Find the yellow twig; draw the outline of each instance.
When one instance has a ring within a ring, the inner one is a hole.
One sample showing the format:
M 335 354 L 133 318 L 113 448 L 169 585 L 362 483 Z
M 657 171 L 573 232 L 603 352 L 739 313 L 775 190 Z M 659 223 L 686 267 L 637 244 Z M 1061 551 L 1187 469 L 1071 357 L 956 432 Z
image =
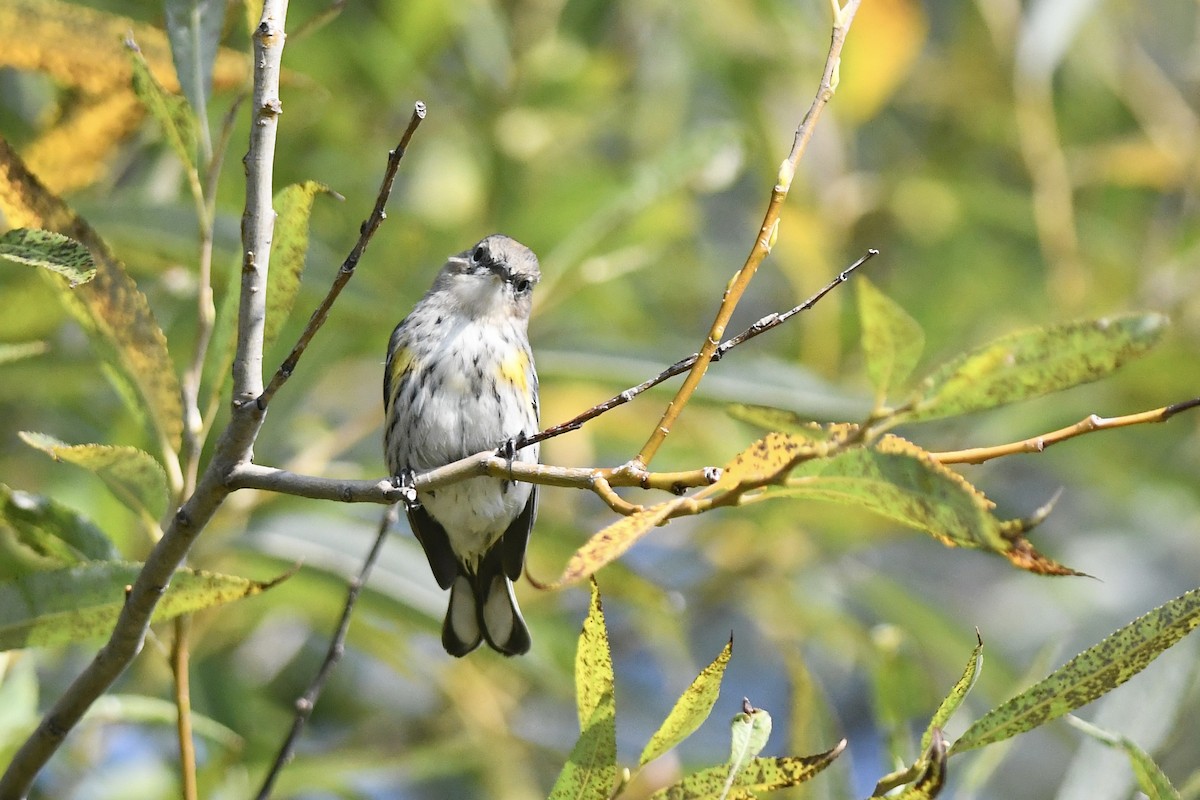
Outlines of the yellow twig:
M 177 709 L 177 733 L 180 756 L 180 770 L 182 781 L 182 797 L 186 800 L 198 800 L 198 790 L 196 772 L 196 763 L 191 718 L 189 669 L 189 647 L 188 638 L 190 626 L 190 615 L 184 614 L 174 620 L 174 638 L 170 655 L 171 668 L 174 676 L 175 702 Z
M 1143 424 L 1165 422 L 1176 414 L 1200 405 L 1200 397 L 1194 399 L 1144 412 L 1110 418 L 1104 418 L 1093 414 L 1074 424 L 1045 434 L 1006 444 L 952 451 L 932 453 L 933 457 L 942 464 L 979 464 L 995 458 L 1022 453 L 1040 453 L 1048 447 L 1074 437 L 1098 431 Z
M 788 194 L 797 165 L 810 139 L 822 110 L 832 97 L 836 87 L 842 47 L 860 0 L 849 0 L 844 7 L 833 0 L 834 23 L 829 51 L 817 93 L 807 113 L 796 131 L 791 151 L 782 164 L 757 238 L 744 264 L 731 278 L 712 326 L 694 364 L 674 398 L 669 402 L 660 420 L 632 463 L 633 472 L 648 465 L 664 441 L 701 381 L 722 340 L 732 314 L 758 268 L 775 243 L 782 205 Z

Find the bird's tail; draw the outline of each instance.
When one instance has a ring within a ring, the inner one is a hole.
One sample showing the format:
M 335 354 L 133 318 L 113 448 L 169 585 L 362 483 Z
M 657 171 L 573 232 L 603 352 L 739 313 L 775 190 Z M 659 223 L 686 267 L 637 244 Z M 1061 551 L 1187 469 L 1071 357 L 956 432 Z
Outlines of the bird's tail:
M 442 643 L 448 653 L 457 657 L 463 656 L 475 649 L 484 639 L 494 649 L 508 656 L 524 654 L 530 649 L 531 638 L 515 597 L 512 583 L 503 571 L 500 557 L 500 548 L 496 547 L 483 558 L 475 575 L 460 565 L 459 573 L 452 584 L 449 605 L 442 629 Z

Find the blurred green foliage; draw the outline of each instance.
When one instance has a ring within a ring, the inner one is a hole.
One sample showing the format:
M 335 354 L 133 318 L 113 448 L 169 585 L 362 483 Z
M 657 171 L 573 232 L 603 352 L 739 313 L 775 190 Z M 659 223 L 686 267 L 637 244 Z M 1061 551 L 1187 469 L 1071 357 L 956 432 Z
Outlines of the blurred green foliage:
M 292 381 L 276 399 L 255 452 L 259 462 L 337 477 L 381 476 L 379 383 L 387 334 L 425 289 L 444 256 L 495 230 L 532 245 L 545 275 L 531 332 L 541 376 L 543 422 L 559 422 L 698 348 L 728 278 L 750 248 L 777 169 L 816 87 L 830 29 L 825 1 L 673 2 L 371 0 L 351 3 L 326 26 L 288 42 L 276 185 L 318 180 L 347 199 L 315 198 L 306 277 L 267 366 L 279 363 L 369 213 L 385 160 L 419 98 L 430 111 L 403 165 L 387 221 Z M 1105 381 L 1041 400 L 922 428 L 924 446 L 947 449 L 1019 439 L 1097 415 L 1131 413 L 1200 395 L 1198 22 L 1195 3 L 926 3 L 866 0 L 846 46 L 840 86 L 794 182 L 775 249 L 734 318 L 733 330 L 797 303 L 871 246 L 883 251 L 868 267 L 872 280 L 924 327 L 927 347 L 918 372 L 1014 328 L 1131 310 L 1162 310 L 1175 322 L 1159 349 Z M 1043 553 L 1100 579 L 1035 577 L 982 554 L 949 549 L 842 506 L 775 502 L 678 521 L 654 532 L 601 576 L 622 714 L 617 753 L 630 764 L 677 696 L 733 631 L 737 642 L 714 720 L 630 787 L 632 798 L 729 752 L 723 724 L 744 694 L 774 715 L 778 753 L 818 753 L 846 735 L 848 752 L 795 797 L 859 797 L 916 750 L 923 729 L 982 631 L 987 661 L 951 732 L 1146 610 L 1194 587 L 1200 570 L 1200 418 L 1183 415 L 1166 424 L 1098 434 L 963 472 L 1013 517 L 1031 513 L 1061 486 L 1065 495 L 1036 537 Z M 284 797 L 544 797 L 578 733 L 570 671 L 587 592 L 518 590 L 536 639 L 528 658 L 446 657 L 436 639 L 444 603 L 412 538 L 394 535 L 357 612 L 347 652 L 278 788 Z M 256 784 L 289 724 L 291 704 L 319 663 L 351 573 L 367 550 L 380 510 L 242 493 L 230 501 L 193 550 L 191 566 L 266 580 L 300 560 L 299 574 L 263 595 L 199 615 L 192 625 L 195 710 L 235 736 L 200 737 L 202 797 L 244 797 Z M 66 441 L 149 447 L 50 289 L 27 268 L 0 268 L 0 342 L 49 341 L 48 353 L 0 365 L 0 476 L 15 488 L 52 496 L 96 521 L 128 559 L 145 556 L 138 520 L 91 479 L 22 445 L 17 430 L 44 431 Z M 852 293 L 839 290 L 817 308 L 718 363 L 654 466 L 665 469 L 724 463 L 758 434 L 724 414 L 727 401 L 781 405 L 816 419 L 856 419 L 871 405 Z M 190 357 L 195 318 L 196 216 L 173 151 L 151 122 L 111 152 L 104 178 L 67 198 L 105 236 L 148 296 L 178 365 Z M 998 763 L 989 750 L 950 762 L 954 797 L 1128 797 L 1135 783 L 1127 758 L 1058 723 L 1020 738 Z M 173 731 L 116 707 L 75 733 L 40 782 L 37 797 L 176 797 Z M 1081 714 L 1153 755 L 1176 786 L 1195 786 L 1200 759 L 1196 644 L 1186 639 L 1130 684 Z M 88 646 L 4 655 L 0 747 L 10 747 L 92 654 Z M 615 466 L 634 455 L 669 395 L 660 389 L 543 448 L 547 464 Z M 611 514 L 589 494 L 545 489 L 528 569 L 547 579 Z M 0 132 L 20 149 L 72 106 L 73 94 L 33 71 L 0 70 Z M 247 113 L 240 111 L 218 193 L 217 288 L 236 272 Z M 120 694 L 170 698 L 165 629 L 116 686 Z M 159 3 L 110 0 L 97 8 L 161 25 Z M 245 48 L 244 13 L 229 9 L 227 46 Z M 316 0 L 294 0 L 289 30 L 325 9 Z M 209 103 L 215 131 L 234 96 L 218 87 Z

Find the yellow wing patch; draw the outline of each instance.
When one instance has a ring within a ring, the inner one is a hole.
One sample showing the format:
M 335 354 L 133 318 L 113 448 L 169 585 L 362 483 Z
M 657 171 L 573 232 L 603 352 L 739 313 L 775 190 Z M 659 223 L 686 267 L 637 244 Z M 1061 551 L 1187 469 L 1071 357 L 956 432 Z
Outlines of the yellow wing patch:
M 413 363 L 412 352 L 407 348 L 401 348 L 392 354 L 390 369 L 390 396 L 388 400 L 388 408 L 392 406 L 400 389 L 403 376 L 408 372 Z
M 523 393 L 527 393 L 529 389 L 529 370 L 530 362 L 527 353 L 522 350 L 517 350 L 500 364 L 500 375 L 501 379 L 511 384 Z

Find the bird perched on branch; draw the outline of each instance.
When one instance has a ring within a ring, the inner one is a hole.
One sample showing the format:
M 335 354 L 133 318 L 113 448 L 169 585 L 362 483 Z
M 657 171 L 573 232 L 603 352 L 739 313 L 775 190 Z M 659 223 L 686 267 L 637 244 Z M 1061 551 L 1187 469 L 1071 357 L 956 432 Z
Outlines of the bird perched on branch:
M 514 461 L 537 463 L 538 445 L 521 446 L 522 438 L 539 430 L 538 382 L 527 334 L 533 288 L 541 277 L 537 258 L 527 246 L 497 233 L 447 260 L 427 293 L 393 331 L 388 348 L 383 387 L 385 413 L 384 448 L 388 470 L 399 482 L 411 481 L 413 475 L 495 447 Z M 520 576 L 537 506 L 536 485 L 483 475 L 416 494 L 416 500 L 407 504 L 408 519 L 440 587 L 452 591 L 442 631 L 443 646 L 453 656 L 467 655 L 484 640 L 501 654 L 514 655 L 528 652 L 531 640 L 514 595 L 512 582 Z

